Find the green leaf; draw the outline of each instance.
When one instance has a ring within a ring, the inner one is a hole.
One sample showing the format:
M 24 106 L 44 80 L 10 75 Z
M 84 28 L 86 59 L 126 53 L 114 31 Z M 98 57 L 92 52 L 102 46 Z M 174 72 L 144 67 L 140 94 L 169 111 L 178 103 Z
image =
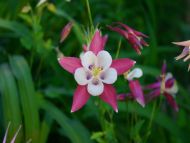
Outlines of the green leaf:
M 20 40 L 22 44 L 26 49 L 30 49 L 32 46 L 32 42 L 31 38 L 32 39 L 29 29 L 24 25 L 20 23 L 14 21 L 10 21 L 2 19 L 0 19 L 0 28 L 2 28 L 10 30 L 17 34 L 18 37 L 20 37 Z
M 45 118 L 42 122 L 41 125 L 40 136 L 39 143 L 46 143 L 48 138 L 49 133 L 52 125 L 53 119 L 49 117 L 47 113 L 46 112 Z
M 6 64 L 5 64 L 0 67 L 0 89 L 2 96 L 2 102 L 4 119 L 5 124 L 5 128 L 7 128 L 8 122 L 11 122 L 10 130 L 9 131 L 7 140 L 10 141 L 10 140 L 14 135 L 14 134 L 18 128 L 22 123 L 21 114 L 20 108 L 19 101 L 18 93 L 15 80 L 11 71 L 8 65 Z M 17 137 L 17 141 L 20 142 L 21 142 L 22 135 L 21 131 Z
M 18 36 L 23 37 L 30 35 L 30 32 L 26 26 L 20 23 L 13 21 L 5 20 L 0 18 L 0 28 L 2 28 L 10 30 L 16 33 Z
M 146 120 L 139 120 L 135 125 L 135 126 L 131 128 L 131 130 L 130 135 L 133 140 L 138 143 L 140 143 L 142 140 L 140 135 L 140 131 L 145 121 Z
M 143 74 L 148 76 L 149 75 L 153 76 L 151 77 L 156 77 L 160 75 L 160 69 L 149 66 L 145 66 L 137 65 L 137 67 L 141 68 L 143 70 Z
M 60 125 L 63 132 L 65 136 L 66 136 L 70 139 L 72 143 L 91 143 L 92 141 L 90 139 L 90 135 L 87 129 L 77 120 L 72 120 L 70 119 L 62 112 L 52 104 L 47 101 L 43 100 L 41 100 L 40 104 L 42 109 L 44 109 L 49 115 L 52 119 L 53 119 Z
M 20 56 L 13 56 L 15 57 L 10 57 L 10 62 L 11 68 L 17 80 L 19 91 L 21 102 L 24 118 L 24 123 L 26 140 L 30 139 L 31 138 L 34 143 L 38 142 L 39 136 L 39 121 L 38 108 L 35 91 L 34 88 L 34 84 L 32 80 L 31 73 L 28 65 L 24 58 Z
M 175 125 L 174 121 L 163 112 L 158 112 L 158 110 L 155 114 L 155 116 L 153 120 L 153 122 L 161 126 L 171 133 L 172 135 L 176 135 L 179 134 L 179 128 Z M 137 104 L 129 103 L 128 101 L 127 105 L 128 103 L 128 112 L 132 113 L 136 113 L 141 116 L 148 118 L 150 118 L 151 109 L 150 107 L 152 106 L 147 106 L 144 108 L 141 107 Z M 126 111 L 125 104 L 120 103 L 120 110 Z
M 97 140 L 95 139 L 100 138 L 104 136 L 105 134 L 105 133 L 101 131 L 102 132 L 94 132 L 91 137 L 91 139 Z

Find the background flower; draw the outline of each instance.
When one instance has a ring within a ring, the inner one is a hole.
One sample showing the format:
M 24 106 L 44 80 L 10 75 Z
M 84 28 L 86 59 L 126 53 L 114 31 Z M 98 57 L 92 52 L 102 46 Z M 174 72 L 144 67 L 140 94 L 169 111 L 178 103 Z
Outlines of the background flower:
M 148 46 L 148 45 L 144 40 L 143 38 L 147 38 L 149 37 L 144 34 L 133 29 L 127 25 L 124 24 L 120 22 L 115 23 L 118 25 L 114 27 L 110 26 L 108 26 L 109 29 L 118 33 L 123 36 L 127 41 L 128 39 L 128 41 L 134 49 L 140 56 L 141 53 L 142 48 L 143 50 L 143 46 Z
M 145 103 L 143 91 L 141 86 L 138 80 L 137 79 L 141 77 L 143 74 L 142 70 L 139 68 L 134 68 L 133 70 L 128 72 L 124 73 L 124 77 L 127 81 L 128 79 L 130 91 L 131 93 L 126 95 L 128 95 L 128 96 L 125 97 L 130 97 L 129 95 L 131 95 L 132 99 L 136 100 L 143 108 L 145 105 Z
M 152 91 L 146 96 L 147 98 L 147 102 L 148 102 L 155 98 L 159 96 L 165 96 L 167 101 L 172 108 L 176 111 L 180 110 L 179 109 L 177 104 L 175 100 L 176 95 L 178 91 L 178 87 L 175 79 L 171 73 L 166 73 L 166 64 L 164 63 L 162 67 L 162 73 L 160 78 L 158 78 L 158 81 L 149 85 L 146 86 L 147 89 L 151 89 Z
M 177 60 L 184 58 L 183 62 L 184 61 L 185 62 L 190 59 L 190 40 L 186 41 L 180 42 L 174 42 L 172 43 L 180 46 L 183 46 L 184 48 L 181 54 L 180 55 L 176 57 L 176 61 Z M 188 72 L 190 69 L 190 65 L 189 63 Z

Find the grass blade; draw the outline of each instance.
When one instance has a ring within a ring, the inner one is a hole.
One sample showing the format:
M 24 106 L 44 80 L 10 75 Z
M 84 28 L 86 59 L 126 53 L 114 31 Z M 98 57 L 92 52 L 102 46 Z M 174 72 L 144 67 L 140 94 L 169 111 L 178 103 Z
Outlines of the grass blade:
M 19 126 L 22 122 L 21 117 L 21 113 L 20 109 L 18 93 L 15 80 L 11 71 L 8 65 L 6 64 L 5 64 L 0 67 L 0 88 L 2 96 L 2 102 L 4 122 L 6 129 L 9 122 L 11 122 L 11 124 L 7 140 L 10 141 L 10 140 L 14 135 Z M 20 142 L 21 140 L 22 134 L 21 132 L 17 138 L 17 141 Z
M 23 57 L 19 56 L 15 56 L 10 58 L 10 64 L 13 72 L 17 80 L 18 84 L 19 92 L 21 100 L 22 109 L 24 117 L 25 136 L 27 140 L 31 138 L 32 140 L 32 142 L 37 143 L 39 138 L 39 120 L 38 109 L 34 87 L 29 67 L 27 63 Z
M 60 110 L 50 103 L 44 100 L 42 100 L 40 104 L 42 109 L 44 109 L 49 115 L 52 118 L 60 125 L 64 134 L 70 139 L 72 143 L 91 143 L 92 141 L 90 139 L 90 135 L 88 131 L 86 129 L 80 122 L 75 120 L 71 120 L 65 115 Z

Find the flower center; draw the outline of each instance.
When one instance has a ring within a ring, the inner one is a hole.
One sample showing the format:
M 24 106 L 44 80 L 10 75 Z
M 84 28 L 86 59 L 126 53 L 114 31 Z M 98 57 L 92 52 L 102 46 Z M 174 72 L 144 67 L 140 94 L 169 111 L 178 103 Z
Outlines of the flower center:
M 92 75 L 95 77 L 99 76 L 99 75 L 102 70 L 102 68 L 98 67 L 93 67 L 92 70 Z
M 129 78 L 128 77 L 129 72 L 130 74 L 130 70 L 127 71 L 123 74 L 125 79 Z

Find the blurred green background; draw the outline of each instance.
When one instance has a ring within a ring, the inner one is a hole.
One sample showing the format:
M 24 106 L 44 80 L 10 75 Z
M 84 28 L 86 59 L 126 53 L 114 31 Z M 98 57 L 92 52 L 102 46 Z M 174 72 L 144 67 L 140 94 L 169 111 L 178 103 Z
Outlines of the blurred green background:
M 181 49 L 170 43 L 174 41 L 181 41 L 190 39 L 190 0 L 184 0 L 93 0 L 89 0 L 94 24 L 99 26 L 103 34 L 109 33 L 109 38 L 106 48 L 114 57 L 116 53 L 120 37 L 105 27 L 113 22 L 120 21 L 144 33 L 149 36 L 148 42 L 150 46 L 143 49 L 141 56 L 138 56 L 126 41 L 122 37 L 121 50 L 118 57 L 129 57 L 137 61 L 137 65 L 143 69 L 145 75 L 139 81 L 144 85 L 154 82 L 155 77 L 159 76 L 162 63 L 166 59 L 168 66 L 168 71 L 171 71 L 178 81 L 179 89 L 176 99 L 180 109 L 176 114 L 166 103 L 165 98 L 161 98 L 150 103 L 145 108 L 141 108 L 137 103 L 129 102 L 119 103 L 119 114 L 113 113 L 111 108 L 104 104 L 99 104 L 99 100 L 93 97 L 89 100 L 87 105 L 76 113 L 70 113 L 72 102 L 72 98 L 76 85 L 73 76 L 65 71 L 58 65 L 55 47 L 59 46 L 61 51 L 67 56 L 78 56 L 82 50 L 82 46 L 85 42 L 85 38 L 84 31 L 90 28 L 86 4 L 86 0 L 51 0 L 39 7 L 36 7 L 38 0 L 19 0 L 17 1 L 11 0 L 1 1 L 0 2 L 0 111 L 0 140 L 2 140 L 9 120 L 11 123 L 8 139 L 9 141 L 21 123 L 22 129 L 17 138 L 17 142 L 26 142 L 32 139 L 32 143 L 50 143 L 54 142 L 61 143 L 89 143 L 93 142 L 104 143 L 139 143 L 143 142 L 158 143 L 189 143 L 190 125 L 189 126 L 190 115 L 190 85 L 189 81 L 190 77 L 187 68 L 188 64 L 181 61 L 175 61 L 174 57 L 181 53 Z M 59 44 L 60 34 L 62 27 L 71 20 L 75 21 L 75 25 L 65 43 Z M 121 76 L 115 84 L 118 93 L 128 93 L 128 83 Z M 152 107 L 157 106 L 155 113 L 152 116 Z M 31 6 L 32 10 L 26 12 L 29 5 Z M 99 106 L 103 106 L 104 111 L 100 110 Z

